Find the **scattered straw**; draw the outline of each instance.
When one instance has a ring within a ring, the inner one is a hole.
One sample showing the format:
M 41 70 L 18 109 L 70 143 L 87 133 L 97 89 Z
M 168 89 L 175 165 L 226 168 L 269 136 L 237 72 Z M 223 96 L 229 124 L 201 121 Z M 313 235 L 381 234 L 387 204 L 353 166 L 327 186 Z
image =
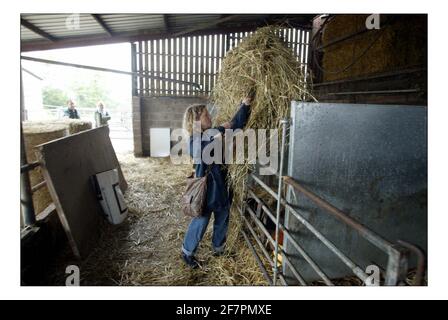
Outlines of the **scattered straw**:
M 239 232 L 241 227 L 236 212 L 232 212 L 225 255 L 213 258 L 211 243 L 212 220 L 196 256 L 200 260 L 202 268 L 194 271 L 186 267 L 181 259 L 181 244 L 191 218 L 183 216 L 180 207 L 180 199 L 185 187 L 185 178 L 191 170 L 191 165 L 172 165 L 169 159 L 137 158 L 130 154 L 124 155 L 118 154 L 121 166 L 128 183 L 128 189 L 125 195 L 130 211 L 129 217 L 122 225 L 114 227 L 104 224 L 98 245 L 87 259 L 81 262 L 72 260 L 69 249 L 54 263 L 48 283 L 63 285 L 65 281 L 65 266 L 72 263 L 80 266 L 82 285 L 112 285 L 129 286 L 174 285 L 178 286 L 191 285 L 211 286 L 228 285 L 266 285 L 267 283 Z

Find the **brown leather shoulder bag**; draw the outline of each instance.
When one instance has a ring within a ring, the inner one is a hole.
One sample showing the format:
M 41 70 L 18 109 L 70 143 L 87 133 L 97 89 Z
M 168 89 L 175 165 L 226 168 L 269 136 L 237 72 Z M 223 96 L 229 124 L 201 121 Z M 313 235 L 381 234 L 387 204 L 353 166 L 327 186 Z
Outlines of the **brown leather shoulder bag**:
M 197 217 L 202 215 L 206 203 L 207 191 L 207 177 L 211 169 L 211 165 L 209 165 L 206 171 L 206 174 L 202 177 L 194 177 L 194 176 L 187 178 L 187 185 L 186 190 L 182 198 L 182 209 L 183 213 L 187 216 L 193 217 Z

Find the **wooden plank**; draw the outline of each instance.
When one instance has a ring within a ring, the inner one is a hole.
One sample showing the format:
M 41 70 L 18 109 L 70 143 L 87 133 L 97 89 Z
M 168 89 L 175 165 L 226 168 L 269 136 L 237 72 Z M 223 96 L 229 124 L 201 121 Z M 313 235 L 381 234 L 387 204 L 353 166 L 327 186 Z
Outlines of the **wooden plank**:
M 292 51 L 295 57 L 296 57 L 296 49 L 297 45 L 296 42 L 296 31 L 294 27 L 292 30 L 292 36 L 291 34 L 292 38 Z
M 308 31 L 306 31 L 305 44 L 306 42 L 305 47 L 304 64 L 305 64 L 304 68 L 305 75 L 307 75 L 308 69 L 308 64 L 310 52 L 309 51 L 309 44 L 310 34 L 312 34 Z
M 200 78 L 199 74 L 200 70 L 200 61 L 199 57 L 200 41 L 200 37 L 196 36 L 195 37 L 195 81 L 196 83 L 200 83 Z M 199 90 L 195 91 L 197 92 L 196 95 L 198 95 L 202 92 Z
M 211 35 L 210 38 L 210 66 L 209 85 L 209 92 L 211 93 L 212 89 L 213 91 L 215 76 L 215 59 L 216 55 L 215 44 L 215 35 Z
M 204 56 L 204 61 L 205 65 L 204 74 L 204 90 L 206 95 L 210 94 L 209 93 L 209 80 L 208 76 L 209 72 L 209 40 L 208 36 L 204 36 L 204 52 L 203 50 Z
M 201 86 L 201 92 L 202 96 L 204 93 L 204 85 L 203 76 L 204 64 L 203 51 L 204 43 L 203 36 L 198 36 L 199 41 L 198 56 L 198 67 L 199 65 L 198 71 L 199 69 L 198 76 L 198 82 Z
M 188 81 L 189 72 L 188 71 L 188 56 L 190 52 L 189 48 L 190 49 L 188 41 L 188 37 L 184 37 L 184 48 L 183 59 L 184 65 L 183 69 L 184 73 L 184 78 L 183 76 L 184 81 Z M 183 95 L 188 95 L 189 89 L 190 91 L 190 86 L 188 85 L 184 85 L 184 90 Z
M 144 67 L 145 75 L 148 75 L 149 67 L 149 60 L 148 45 L 148 41 L 144 41 Z M 144 82 L 144 89 L 145 95 L 149 95 L 149 92 L 150 82 L 149 78 L 145 77 Z
M 123 192 L 127 189 L 127 184 L 123 176 L 120 166 L 109 137 L 109 130 L 107 126 L 96 128 L 78 133 L 37 146 L 37 152 L 43 175 L 47 182 L 47 186 L 74 254 L 77 258 L 85 258 L 90 252 L 92 247 L 99 235 L 99 227 L 101 220 L 102 210 L 94 192 L 90 179 L 94 174 L 114 169 L 119 171 L 120 185 Z
M 172 48 L 173 56 L 173 75 L 174 79 L 178 80 L 178 57 L 177 53 L 178 47 L 178 38 L 174 38 L 173 41 L 173 50 Z M 178 95 L 178 85 L 179 84 L 175 83 L 173 85 L 173 93 L 174 95 Z
M 160 63 L 159 58 L 159 40 L 153 40 L 154 48 L 154 75 L 160 77 L 159 70 Z M 154 95 L 157 96 L 159 95 L 160 85 L 160 81 L 158 80 L 154 80 Z
M 143 52 L 142 41 L 140 41 L 138 46 L 139 48 L 139 52 L 138 56 L 139 66 L 138 71 L 140 71 L 140 72 L 144 70 L 143 64 L 143 60 L 142 53 Z M 143 95 L 144 93 L 143 77 L 138 77 L 139 79 L 139 95 Z
M 135 43 L 132 43 L 131 46 L 131 68 L 132 72 L 136 72 L 137 70 L 137 48 Z M 137 96 L 138 95 L 137 90 L 137 77 L 134 73 L 132 76 L 132 94 L 133 96 Z
M 305 60 L 304 58 L 305 52 L 305 48 L 304 44 L 305 40 L 305 31 L 301 31 L 301 60 L 302 66 Z
M 173 79 L 172 75 L 172 71 L 171 67 L 172 63 L 172 48 L 171 43 L 172 45 L 172 38 L 168 39 L 167 56 L 168 62 L 167 67 L 168 77 L 171 79 Z M 167 84 L 168 88 L 168 94 L 171 95 L 173 94 L 173 83 L 170 82 Z
M 47 219 L 50 215 L 56 211 L 56 207 L 54 203 L 51 203 L 50 205 L 46 207 L 43 211 L 36 216 L 36 221 L 42 221 Z
M 155 68 L 154 63 L 154 40 L 150 41 L 148 41 L 150 44 L 150 74 L 153 75 L 154 75 Z M 155 93 L 155 88 L 154 90 L 155 84 L 155 82 L 153 78 L 151 78 L 150 83 L 150 95 L 152 95 L 152 97 Z
M 181 80 L 183 79 L 183 39 L 181 36 L 178 41 L 178 54 L 177 52 L 178 58 L 178 72 L 177 70 L 178 75 L 178 79 Z M 183 93 L 183 84 L 179 84 L 178 87 L 178 95 L 182 95 Z
M 167 40 L 164 39 L 160 40 L 160 77 L 165 77 L 165 63 L 166 51 L 165 44 L 166 46 L 166 41 Z M 164 96 L 166 95 L 166 81 L 161 80 L 161 95 Z
M 189 75 L 188 81 L 193 82 L 194 82 L 194 70 L 193 66 L 194 62 L 194 49 L 195 51 L 194 44 L 194 37 L 189 37 L 190 39 L 190 50 L 189 69 Z M 194 88 L 190 86 L 190 95 L 195 95 Z

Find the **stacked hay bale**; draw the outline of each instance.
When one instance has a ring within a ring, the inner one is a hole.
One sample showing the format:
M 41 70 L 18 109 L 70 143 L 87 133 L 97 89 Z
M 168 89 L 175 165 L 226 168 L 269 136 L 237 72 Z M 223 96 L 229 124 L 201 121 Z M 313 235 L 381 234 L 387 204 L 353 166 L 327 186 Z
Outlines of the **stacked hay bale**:
M 427 18 L 423 15 L 406 15 L 396 17 L 392 16 L 382 15 L 380 30 L 374 29 L 323 49 L 322 66 L 326 71 L 323 76 L 323 81 L 332 81 L 385 72 L 411 66 L 426 65 L 426 56 L 423 50 L 418 50 L 427 43 L 426 32 Z M 325 25 L 320 45 L 326 45 L 335 40 L 340 39 L 365 29 L 366 20 L 369 15 L 336 15 Z M 344 67 L 351 65 L 358 56 L 359 60 L 349 68 L 344 71 Z
M 35 121 L 23 122 L 23 130 L 27 160 L 29 163 L 37 161 L 35 146 L 72 134 L 93 128 L 91 122 L 79 120 L 66 120 L 44 121 Z M 49 193 L 47 187 L 43 187 L 33 193 L 33 203 L 36 215 L 41 212 L 50 205 L 52 201 Z M 38 167 L 30 172 L 30 183 L 33 187 L 44 180 L 40 167 Z
M 78 119 L 61 119 L 57 120 L 37 121 L 34 121 L 26 122 L 27 125 L 34 126 L 48 126 L 60 124 L 60 125 L 64 125 L 66 126 L 68 130 L 68 134 L 72 134 L 87 130 L 92 129 L 92 124 L 90 121 L 86 121 Z
M 310 91 L 310 85 L 306 81 L 306 76 L 303 72 L 299 62 L 280 36 L 279 27 L 273 26 L 268 26 L 259 29 L 253 34 L 242 41 L 239 46 L 229 52 L 223 61 L 212 95 L 212 100 L 218 110 L 216 122 L 220 124 L 231 120 L 238 108 L 242 98 L 255 89 L 255 97 L 251 107 L 251 113 L 246 128 L 261 129 L 274 129 L 279 128 L 280 119 L 289 116 L 291 100 L 315 100 Z M 248 171 L 254 167 L 247 163 L 229 165 L 229 180 L 237 198 L 242 196 L 242 192 Z
M 23 130 L 27 159 L 28 163 L 34 162 L 38 160 L 35 150 L 35 146 L 63 137 L 68 135 L 68 130 L 66 125 L 62 124 L 44 124 L 26 123 L 23 123 Z M 36 214 L 42 212 L 52 201 L 49 193 L 47 187 L 44 187 L 33 193 L 33 203 Z M 44 179 L 42 175 L 40 167 L 38 167 L 29 172 L 31 186 L 34 186 L 43 181 Z

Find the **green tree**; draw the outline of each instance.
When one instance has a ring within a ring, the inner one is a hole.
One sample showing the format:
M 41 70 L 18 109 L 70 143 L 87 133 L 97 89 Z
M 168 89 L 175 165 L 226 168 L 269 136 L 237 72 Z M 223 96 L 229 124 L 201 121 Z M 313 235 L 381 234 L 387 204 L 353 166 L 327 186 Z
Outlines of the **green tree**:
M 70 89 L 73 94 L 76 101 L 77 106 L 81 108 L 95 108 L 98 101 L 103 101 L 107 105 L 112 105 L 111 101 L 109 97 L 109 92 L 105 89 L 105 85 L 102 83 L 102 79 L 100 75 L 96 75 L 91 79 L 83 79 L 82 81 L 78 81 L 74 82 Z
M 64 106 L 66 105 L 69 98 L 68 96 L 63 90 L 49 86 L 45 86 L 42 91 L 43 97 L 43 105 L 60 106 Z

